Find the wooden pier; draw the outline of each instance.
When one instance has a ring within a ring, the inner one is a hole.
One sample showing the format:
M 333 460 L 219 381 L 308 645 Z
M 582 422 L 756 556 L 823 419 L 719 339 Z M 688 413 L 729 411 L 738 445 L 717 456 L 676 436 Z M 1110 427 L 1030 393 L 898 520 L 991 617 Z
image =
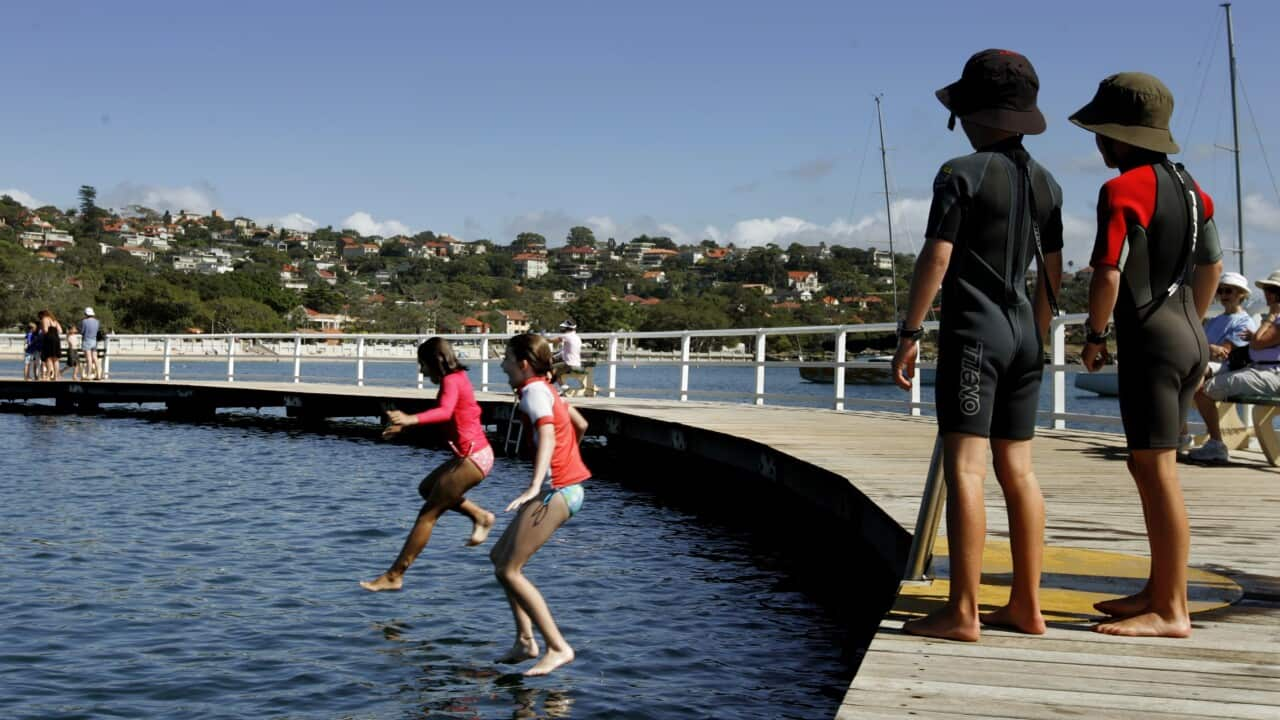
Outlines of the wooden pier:
M 1218 589 L 1234 603 L 1193 615 L 1193 636 L 1183 640 L 1108 637 L 1089 631 L 1090 618 L 1056 591 L 1096 593 L 1100 586 L 1116 595 L 1138 590 L 1147 549 L 1139 500 L 1124 465 L 1123 437 L 1112 434 L 1043 430 L 1034 445 L 1035 468 L 1047 502 L 1047 545 L 1068 559 L 1045 575 L 1045 604 L 1052 626 L 1045 637 L 986 629 L 979 644 L 936 641 L 902 634 L 902 620 L 942 602 L 946 591 L 910 587 L 883 621 L 839 710 L 837 718 L 1151 718 L 1280 718 L 1280 523 L 1280 473 L 1255 454 L 1238 452 L 1226 467 L 1179 465 L 1192 527 L 1191 564 L 1207 587 L 1217 575 L 1233 581 Z M 737 447 L 736 463 L 798 484 L 797 493 L 830 493 L 830 478 L 842 478 L 850 497 L 866 497 L 878 510 L 857 509 L 870 541 L 882 545 L 886 557 L 899 557 L 903 539 L 914 524 L 935 433 L 933 420 L 898 414 L 644 400 L 595 398 L 574 400 L 609 432 L 635 431 L 676 451 L 716 454 Z M 421 402 L 434 397 L 434 391 L 283 384 L 182 383 L 187 399 L 201 406 L 200 391 L 224 393 L 228 404 L 261 402 L 331 414 L 337 397 L 362 406 L 358 414 L 369 414 L 388 401 Z M 1008 537 L 1007 524 L 997 485 L 989 473 L 987 488 L 989 537 Z M 161 382 L 119 384 L 160 403 L 179 387 Z M 103 402 L 115 382 L 82 384 L 81 397 Z M 1118 554 L 1114 562 L 1099 554 L 1073 568 L 1070 547 Z M 68 385 L 0 381 L 0 400 L 37 385 Z M 490 409 L 510 407 L 509 395 L 481 394 Z M 1007 582 L 1000 569 L 987 568 L 983 582 Z

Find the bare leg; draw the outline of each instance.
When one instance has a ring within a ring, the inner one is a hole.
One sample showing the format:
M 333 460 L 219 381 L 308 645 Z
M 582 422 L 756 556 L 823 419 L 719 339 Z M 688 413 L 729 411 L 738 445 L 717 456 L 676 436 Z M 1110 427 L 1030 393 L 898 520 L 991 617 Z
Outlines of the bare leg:
M 538 498 L 526 503 L 519 511 L 517 518 L 509 526 L 491 554 L 497 577 L 512 601 L 513 614 L 517 627 L 516 647 L 522 645 L 522 611 L 542 635 L 548 650 L 535 665 L 523 674 L 531 676 L 544 675 L 573 660 L 575 656 L 574 651 L 561 634 L 542 595 L 522 571 L 526 562 L 569 517 L 568 507 L 560 495 L 556 495 L 546 506 Z
M 502 584 L 506 598 L 511 609 L 516 627 L 516 639 L 510 649 L 494 662 L 500 664 L 515 664 L 538 657 L 540 651 L 533 630 L 532 622 L 529 616 L 520 606 L 511 590 L 504 584 Z M 508 556 L 512 553 L 511 546 L 512 542 L 510 533 L 504 533 L 491 552 L 491 559 Z
M 1220 425 L 1220 420 L 1215 401 L 1207 395 L 1201 386 L 1194 395 L 1194 401 L 1197 409 L 1205 422 L 1206 428 L 1211 439 L 1221 441 L 1222 437 Z
M 422 488 L 429 488 L 426 501 L 399 554 L 386 573 L 370 581 L 361 581 L 361 586 L 370 591 L 397 590 L 402 587 L 404 574 L 428 543 L 436 522 L 445 511 L 459 503 L 463 494 L 479 483 L 484 477 L 471 462 L 462 462 L 455 459 L 436 469 L 422 482 Z
M 1046 627 L 1040 610 L 1039 590 L 1044 544 L 1044 505 L 1043 496 L 1032 468 L 1030 440 L 1016 441 L 992 439 L 995 471 L 1005 500 L 1010 530 L 1013 567 L 1013 579 L 1009 601 L 1005 606 L 980 617 L 981 622 L 989 625 L 1007 627 L 1031 634 L 1044 634 Z
M 1175 451 L 1170 449 L 1132 451 L 1132 467 L 1137 484 L 1146 488 L 1146 508 L 1151 559 L 1151 572 L 1148 587 L 1149 601 L 1145 610 L 1131 617 L 1095 625 L 1095 630 L 1105 634 L 1134 636 L 1187 637 L 1192 632 L 1187 603 L 1187 568 L 1190 540 L 1189 524 L 1177 473 Z
M 1100 602 L 1094 604 L 1094 608 L 1107 615 L 1115 617 L 1127 617 L 1139 614 L 1147 609 L 1150 595 L 1151 579 L 1149 570 L 1149 575 L 1142 589 L 1137 593 L 1128 596 Z M 1142 483 L 1136 483 L 1142 507 L 1144 523 L 1148 537 L 1152 535 L 1151 518 L 1153 513 L 1150 507 L 1149 492 L 1146 485 Z M 1128 469 L 1132 476 L 1136 477 L 1136 471 L 1134 467 L 1133 457 L 1131 454 L 1126 463 Z
M 949 599 L 945 606 L 922 618 L 904 623 L 904 631 L 913 634 L 971 642 L 979 639 L 978 598 L 986 525 L 983 488 L 986 464 L 987 439 L 979 436 L 959 433 L 948 433 L 943 436 L 944 446 L 943 463 L 947 486 L 946 512 L 951 574 Z

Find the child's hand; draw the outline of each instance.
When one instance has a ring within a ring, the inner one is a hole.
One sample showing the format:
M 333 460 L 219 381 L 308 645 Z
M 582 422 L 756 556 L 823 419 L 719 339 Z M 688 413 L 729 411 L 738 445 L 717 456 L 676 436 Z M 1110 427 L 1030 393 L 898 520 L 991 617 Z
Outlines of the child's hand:
M 505 511 L 510 512 L 518 509 L 528 502 L 537 497 L 537 488 L 525 492 L 514 500 L 506 507 Z
M 391 438 L 401 433 L 405 426 L 396 424 L 390 424 L 383 429 L 382 436 L 385 440 Z

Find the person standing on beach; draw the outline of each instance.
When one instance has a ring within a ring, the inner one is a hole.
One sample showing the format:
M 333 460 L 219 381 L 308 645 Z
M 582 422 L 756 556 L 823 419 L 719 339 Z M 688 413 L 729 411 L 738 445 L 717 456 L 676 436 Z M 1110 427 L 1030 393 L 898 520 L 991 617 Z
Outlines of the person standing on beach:
M 901 388 L 910 390 L 924 318 L 941 283 L 943 317 L 938 338 L 937 411 L 947 492 L 947 531 L 951 572 L 949 599 L 944 607 L 904 625 L 906 633 L 976 642 L 982 623 L 1039 635 L 1046 631 L 1038 599 L 1043 550 L 1044 502 L 1030 459 L 1043 365 L 1043 342 L 1061 273 L 1062 193 L 1052 176 L 1032 159 L 1023 145 L 1023 136 L 1043 132 L 1047 123 L 1036 105 L 1039 80 L 1028 58 L 1008 50 L 985 50 L 969 58 L 958 81 L 936 92 L 940 101 L 959 120 L 975 152 L 946 162 L 936 176 L 925 244 L 916 262 L 908 309 L 900 324 L 898 349 L 893 360 L 893 378 Z M 978 596 L 986 529 L 983 489 L 989 444 L 1008 512 L 1014 571 L 1008 604 L 979 617 Z M 1037 256 L 1040 260 L 1034 300 L 1027 296 L 1026 269 Z
M 495 521 L 494 514 L 465 498 L 465 494 L 481 482 L 491 471 L 495 456 L 481 424 L 481 412 L 465 368 L 459 361 L 450 343 L 444 338 L 432 337 L 418 347 L 418 360 L 421 372 L 440 388 L 437 407 L 415 415 L 392 410 L 387 413 L 391 424 L 384 430 L 383 437 L 393 437 L 412 424 L 449 423 L 450 444 L 455 456 L 428 475 L 420 484 L 419 491 L 425 502 L 399 554 L 385 573 L 371 581 L 362 581 L 360 585 L 370 591 L 400 590 L 404 574 L 427 544 L 437 521 L 449 509 L 470 517 L 474 528 L 466 545 L 474 546 L 484 542 Z
M 1179 431 L 1211 355 L 1200 319 L 1207 315 L 1223 267 L 1212 202 L 1182 166 L 1169 161 L 1168 154 L 1180 152 L 1169 129 L 1175 99 L 1158 77 L 1129 71 L 1103 79 L 1091 101 L 1070 117 L 1071 122 L 1095 134 L 1096 145 L 1107 166 L 1121 173 L 1104 184 L 1099 194 L 1097 235 L 1090 263 L 1093 268 L 1082 362 L 1091 373 L 1101 369 L 1107 359 L 1108 320 L 1114 315 L 1118 356 L 1119 403 L 1129 451 L 1127 465 L 1140 495 L 1151 554 L 1150 572 L 1145 587 L 1135 595 L 1095 604 L 1097 609 L 1115 619 L 1095 625 L 1096 631 L 1110 635 L 1186 637 L 1192 632 L 1186 596 L 1190 530 L 1176 465 Z
M 79 325 L 80 332 L 82 339 L 82 348 L 84 352 L 84 377 L 88 380 L 94 380 L 101 379 L 97 355 L 98 337 L 101 326 L 93 308 L 87 306 L 84 310 L 84 316 Z
M 512 664 L 540 657 L 533 630 L 536 625 L 547 646 L 547 651 L 524 675 L 531 676 L 545 675 L 575 659 L 575 652 L 559 631 L 544 597 L 523 572 L 525 564 L 564 522 L 581 510 L 584 498 L 583 484 L 592 475 L 581 459 L 578 443 L 587 426 L 586 420 L 554 390 L 548 380 L 553 358 L 548 341 L 538 334 L 515 335 L 508 343 L 501 366 L 519 397 L 519 410 L 530 428 L 536 452 L 530 486 L 505 508 L 518 513 L 490 553 L 496 575 L 506 594 L 516 625 L 516 638 L 510 650 L 495 662 Z M 542 484 L 549 477 L 549 489 Z

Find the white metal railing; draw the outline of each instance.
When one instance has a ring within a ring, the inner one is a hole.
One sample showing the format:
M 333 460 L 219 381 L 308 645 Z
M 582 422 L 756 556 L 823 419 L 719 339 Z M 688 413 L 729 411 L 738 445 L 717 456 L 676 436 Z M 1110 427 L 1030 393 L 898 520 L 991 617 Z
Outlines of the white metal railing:
M 921 401 L 921 370 L 932 366 L 918 362 L 912 390 L 899 399 L 847 397 L 845 369 L 889 372 L 888 363 L 870 364 L 866 358 L 848 357 L 845 343 L 851 335 L 882 334 L 896 329 L 892 323 L 873 324 L 647 332 L 581 333 L 585 350 L 590 347 L 607 373 L 601 392 L 612 398 L 627 395 L 650 396 L 671 393 L 680 400 L 745 401 L 761 406 L 770 400 L 812 401 L 815 396 L 766 391 L 766 369 L 817 369 L 831 372 L 830 407 L 841 412 L 850 406 L 900 408 L 916 416 L 933 404 Z M 173 380 L 173 362 L 224 361 L 227 383 L 251 375 L 252 363 L 273 362 L 293 366 L 285 379 L 297 383 L 315 380 L 304 377 L 304 368 L 313 369 L 318 363 L 341 361 L 354 363 L 354 377 L 326 376 L 325 382 L 352 382 L 361 387 L 371 380 L 367 370 L 377 364 L 414 362 L 416 345 L 430 336 L 401 334 L 252 334 L 108 335 L 104 372 L 110 377 L 112 360 L 156 362 L 158 379 Z M 1069 421 L 1118 426 L 1119 417 L 1067 413 L 1065 327 L 1084 323 L 1085 313 L 1055 317 L 1050 326 L 1051 363 L 1046 365 L 1052 398 L 1051 409 L 1039 416 L 1053 428 L 1064 429 Z M 498 362 L 508 336 L 487 334 L 445 334 L 466 362 L 479 365 L 479 389 L 488 391 L 495 382 L 491 366 Z M 689 386 L 692 368 L 708 366 L 752 368 L 754 372 L 751 390 L 695 390 Z M 678 388 L 619 388 L 619 371 L 641 367 L 678 367 Z M 782 337 L 834 342 L 832 359 L 804 360 L 806 353 L 794 350 L 771 358 L 768 341 Z M 22 335 L 0 335 L 0 355 L 21 355 Z M 641 348 L 642 341 L 664 341 L 674 346 L 671 351 Z M 423 387 L 424 379 L 413 367 L 412 378 L 417 387 Z M 937 322 L 926 323 L 926 331 L 937 331 Z

